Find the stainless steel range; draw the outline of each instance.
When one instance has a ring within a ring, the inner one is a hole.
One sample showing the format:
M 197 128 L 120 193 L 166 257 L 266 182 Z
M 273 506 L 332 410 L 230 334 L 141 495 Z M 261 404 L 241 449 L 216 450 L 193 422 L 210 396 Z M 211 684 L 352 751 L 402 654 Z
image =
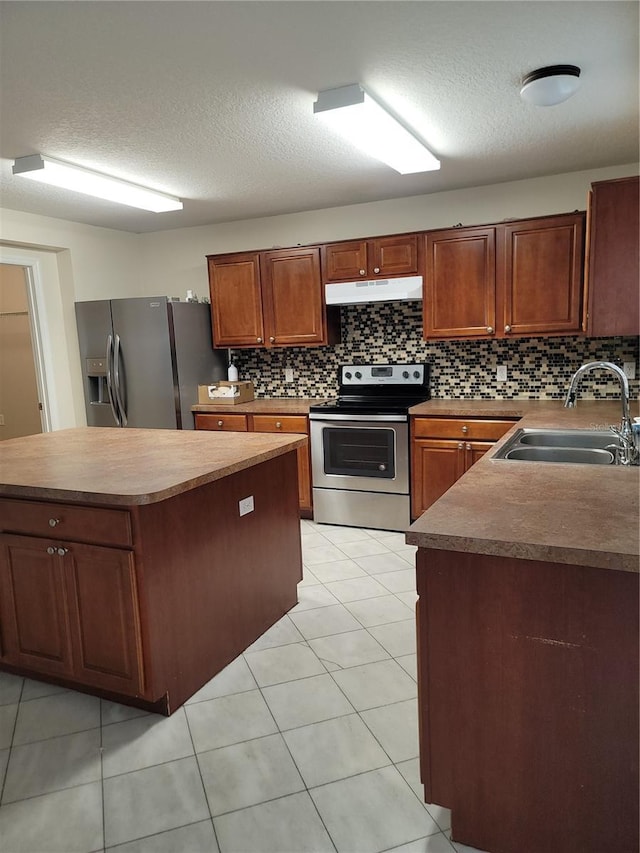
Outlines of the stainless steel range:
M 408 410 L 412 406 L 429 399 L 430 364 L 352 364 L 339 367 L 339 395 L 337 399 L 311 406 L 310 417 L 314 520 L 318 522 L 378 529 L 405 530 L 410 526 L 410 479 Z

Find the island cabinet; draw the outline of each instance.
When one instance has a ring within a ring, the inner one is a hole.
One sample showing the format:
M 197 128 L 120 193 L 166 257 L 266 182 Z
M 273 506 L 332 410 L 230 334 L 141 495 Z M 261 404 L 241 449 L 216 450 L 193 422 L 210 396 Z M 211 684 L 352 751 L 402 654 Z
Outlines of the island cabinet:
M 494 853 L 638 853 L 638 574 L 628 571 L 421 547 L 417 551 L 417 611 L 420 768 L 426 801 L 451 809 L 451 840 Z
M 309 428 L 308 418 L 304 415 L 270 414 L 250 414 L 208 413 L 194 412 L 195 430 L 223 430 L 305 435 L 306 439 L 305 444 L 297 448 L 299 504 L 301 516 L 312 517 L 312 497 Z
M 422 246 L 418 234 L 404 234 L 322 245 L 322 263 L 323 279 L 325 283 L 339 282 L 364 278 L 371 279 L 396 276 L 421 274 Z
M 636 176 L 592 184 L 588 208 L 587 262 L 586 266 L 587 294 L 584 329 L 589 336 L 640 335 L 639 260 L 639 209 L 640 205 L 639 178 Z
M 411 448 L 412 472 L 411 503 L 411 516 L 415 520 L 439 498 L 515 424 L 516 420 L 496 419 L 424 417 L 414 417 L 411 422 L 412 443 Z
M 425 339 L 450 338 L 493 338 L 580 333 L 582 326 L 582 306 L 584 214 L 579 212 L 472 228 L 458 228 L 425 233 L 424 334 Z
M 334 309 L 327 310 L 324 301 L 320 270 L 320 250 L 316 246 L 261 252 L 207 256 L 211 305 L 213 346 L 226 348 L 325 345 L 339 342 L 339 313 Z

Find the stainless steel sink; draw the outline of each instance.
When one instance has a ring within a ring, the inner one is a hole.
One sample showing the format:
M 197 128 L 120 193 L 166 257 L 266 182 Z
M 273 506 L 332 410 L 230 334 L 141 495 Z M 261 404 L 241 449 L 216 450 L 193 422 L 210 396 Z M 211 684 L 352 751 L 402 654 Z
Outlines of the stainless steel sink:
M 616 463 L 615 452 L 611 447 L 619 445 L 613 433 L 603 430 L 558 430 L 536 429 L 520 429 L 503 446 L 492 458 L 516 461 L 537 461 L 561 463 L 601 464 L 610 465 Z

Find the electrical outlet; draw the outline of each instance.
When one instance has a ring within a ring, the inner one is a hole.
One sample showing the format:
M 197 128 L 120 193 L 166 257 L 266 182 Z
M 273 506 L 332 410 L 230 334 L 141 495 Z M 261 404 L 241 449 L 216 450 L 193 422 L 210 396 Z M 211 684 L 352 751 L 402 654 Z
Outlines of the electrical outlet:
M 636 379 L 636 365 L 634 361 L 630 362 L 623 362 L 623 370 L 628 379 Z
M 496 371 L 496 380 L 500 382 L 507 381 L 507 365 L 498 365 Z
M 239 501 L 239 515 L 241 516 L 245 515 L 254 511 L 254 498 L 252 495 L 248 497 Z
M 294 372 L 292 368 L 285 368 L 285 382 L 290 383 L 294 381 Z

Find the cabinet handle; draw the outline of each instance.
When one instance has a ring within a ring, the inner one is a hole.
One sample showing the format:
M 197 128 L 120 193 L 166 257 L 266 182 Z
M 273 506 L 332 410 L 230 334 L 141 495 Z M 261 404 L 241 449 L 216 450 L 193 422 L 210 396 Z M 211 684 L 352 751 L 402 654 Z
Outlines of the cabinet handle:
M 53 547 L 49 546 L 46 550 L 47 554 L 52 555 L 53 555 L 56 553 L 56 549 Z
M 49 526 L 53 528 L 54 527 L 55 527 L 60 523 L 60 519 L 54 518 L 50 518 L 48 522 Z
M 494 332 L 494 328 L 490 326 L 489 325 L 486 329 L 487 333 L 489 334 L 493 334 Z
M 275 423 L 276 428 L 280 429 L 282 426 L 282 422 L 279 421 Z
M 59 556 L 63 556 L 68 553 L 69 548 L 60 547 L 57 549 L 57 553 Z
M 505 333 L 510 333 L 511 331 L 511 326 L 509 325 L 505 325 L 504 329 Z
M 464 425 L 463 425 L 461 429 L 462 429 L 462 432 L 466 434 L 468 431 L 468 426 Z
M 272 336 L 271 335 L 269 339 L 271 343 L 274 343 L 275 342 L 275 338 L 276 337 Z
M 373 271 L 377 274 L 380 273 L 380 269 L 379 267 L 375 267 Z
M 256 341 L 259 343 L 262 343 L 263 341 L 262 337 L 257 337 Z
M 224 423 L 224 421 L 223 420 L 219 420 L 217 423 L 218 427 L 223 427 Z
M 362 269 L 360 269 L 359 272 L 360 275 L 363 276 L 366 274 L 366 270 Z

